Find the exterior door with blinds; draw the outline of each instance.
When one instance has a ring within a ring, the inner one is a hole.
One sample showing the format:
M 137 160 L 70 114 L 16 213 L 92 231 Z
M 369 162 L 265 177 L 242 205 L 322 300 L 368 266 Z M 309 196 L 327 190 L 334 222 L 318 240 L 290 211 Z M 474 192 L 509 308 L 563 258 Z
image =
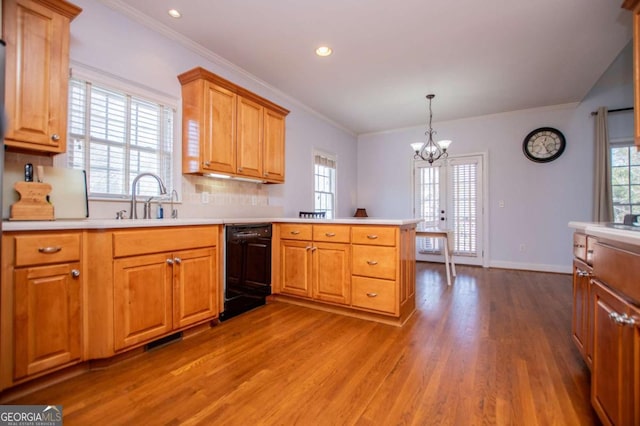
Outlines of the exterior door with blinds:
M 426 162 L 415 162 L 414 175 L 414 191 L 415 195 L 414 212 L 415 217 L 423 219 L 427 224 L 454 231 L 453 253 L 455 262 L 462 264 L 483 265 L 483 221 L 483 156 L 479 155 L 450 157 L 446 161 L 431 165 Z M 444 260 L 442 239 L 417 237 L 416 256 L 417 260 L 439 262 Z

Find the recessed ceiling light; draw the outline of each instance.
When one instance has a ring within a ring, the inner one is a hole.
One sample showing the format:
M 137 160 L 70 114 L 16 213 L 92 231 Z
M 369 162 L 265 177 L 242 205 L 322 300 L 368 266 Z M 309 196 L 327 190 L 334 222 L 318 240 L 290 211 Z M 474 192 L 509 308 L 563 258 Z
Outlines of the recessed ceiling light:
M 330 47 L 326 46 L 321 46 L 316 49 L 316 51 L 315 51 L 318 56 L 324 57 L 328 56 L 332 54 L 332 50 Z
M 179 18 L 181 17 L 181 13 L 178 10 L 174 9 L 170 9 L 168 12 L 169 15 L 174 18 Z

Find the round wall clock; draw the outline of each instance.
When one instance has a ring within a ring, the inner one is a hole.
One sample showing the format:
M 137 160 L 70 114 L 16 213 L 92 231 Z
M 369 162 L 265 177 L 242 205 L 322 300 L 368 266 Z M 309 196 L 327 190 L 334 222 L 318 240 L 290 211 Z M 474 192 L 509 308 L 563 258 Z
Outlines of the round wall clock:
M 523 151 L 525 155 L 529 160 L 542 163 L 552 161 L 558 158 L 563 152 L 566 145 L 566 141 L 564 135 L 557 129 L 549 127 L 543 127 L 534 130 L 527 135 L 523 142 Z

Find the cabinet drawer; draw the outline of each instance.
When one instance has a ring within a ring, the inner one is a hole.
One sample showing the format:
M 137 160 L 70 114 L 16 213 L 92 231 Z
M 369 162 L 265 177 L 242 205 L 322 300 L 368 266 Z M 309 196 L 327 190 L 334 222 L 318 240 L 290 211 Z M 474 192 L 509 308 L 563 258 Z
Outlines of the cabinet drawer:
M 351 231 L 352 243 L 357 244 L 365 244 L 387 246 L 396 246 L 396 227 L 379 227 L 357 226 L 352 226 Z
M 143 229 L 120 231 L 113 232 L 113 243 L 114 257 L 120 257 L 155 253 L 198 248 L 217 246 L 218 240 L 218 226 L 190 226 L 188 227 L 170 227 L 159 229 Z
M 57 233 L 55 234 L 21 235 L 15 237 L 16 247 L 16 267 L 22 266 L 48 264 L 72 261 L 76 261 L 80 259 L 80 233 Z
M 306 224 L 279 224 L 280 232 L 280 238 L 283 239 L 306 240 L 312 240 L 312 225 Z
M 370 277 L 394 280 L 396 279 L 397 251 L 394 247 L 382 247 L 374 246 L 352 245 L 352 274 Z
M 595 243 L 594 250 L 593 275 L 599 280 L 603 282 L 610 287 L 623 294 L 627 298 L 633 300 L 636 304 L 640 304 L 640 285 L 638 284 L 637 271 L 640 271 L 640 255 L 621 249 L 616 248 L 600 243 Z
M 388 313 L 396 314 L 396 282 L 378 279 L 361 277 L 352 277 L 352 306 Z
M 313 225 L 313 240 L 316 241 L 336 242 L 347 243 L 350 241 L 350 226 L 328 225 Z
M 578 233 L 574 233 L 573 238 L 573 253 L 575 257 L 583 261 L 586 261 L 586 254 L 587 238 L 585 234 Z

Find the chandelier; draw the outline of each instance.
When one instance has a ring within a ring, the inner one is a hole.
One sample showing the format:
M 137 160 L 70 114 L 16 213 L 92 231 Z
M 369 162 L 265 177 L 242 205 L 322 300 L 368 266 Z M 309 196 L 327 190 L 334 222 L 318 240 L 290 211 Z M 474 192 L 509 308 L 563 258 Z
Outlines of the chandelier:
M 432 114 L 431 105 L 432 99 L 436 96 L 433 94 L 429 94 L 425 97 L 429 100 L 429 126 L 424 135 L 428 137 L 426 142 L 420 142 L 412 143 L 411 146 L 415 152 L 414 159 L 420 159 L 429 162 L 430 165 L 441 158 L 444 159 L 448 156 L 447 150 L 452 141 L 450 140 L 441 140 L 436 143 L 434 142 L 433 137 L 437 132 L 432 127 Z

